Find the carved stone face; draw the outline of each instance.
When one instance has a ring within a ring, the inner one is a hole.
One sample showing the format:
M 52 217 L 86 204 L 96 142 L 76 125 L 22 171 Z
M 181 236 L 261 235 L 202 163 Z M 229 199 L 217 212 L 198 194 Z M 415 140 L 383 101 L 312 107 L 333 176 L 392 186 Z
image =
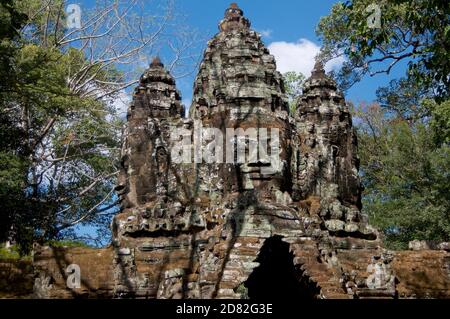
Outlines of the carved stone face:
M 266 200 L 276 200 L 277 192 L 284 192 L 290 189 L 289 181 L 287 178 L 289 165 L 288 161 L 289 157 L 289 136 L 288 123 L 276 117 L 275 113 L 269 112 L 257 116 L 249 114 L 239 126 L 244 128 L 253 127 L 257 128 L 259 133 L 256 141 L 251 139 L 248 144 L 253 142 L 258 145 L 257 150 L 249 145 L 247 151 L 249 155 L 244 163 L 238 164 L 237 174 L 241 174 L 242 186 L 243 190 L 255 190 L 259 198 Z M 249 153 L 253 150 L 253 154 Z
M 265 101 L 261 100 L 258 107 L 250 108 L 241 105 L 229 104 L 225 112 L 217 112 L 203 122 L 204 126 L 219 128 L 225 139 L 224 147 L 227 163 L 215 165 L 219 168 L 219 177 L 225 187 L 226 192 L 237 193 L 252 191 L 260 199 L 266 201 L 276 201 L 278 194 L 291 190 L 289 174 L 290 168 L 290 127 L 287 118 L 282 117 L 283 112 L 272 112 L 269 105 L 265 105 Z M 231 163 L 228 159 L 229 155 L 234 159 Z M 204 163 L 203 167 L 209 165 Z

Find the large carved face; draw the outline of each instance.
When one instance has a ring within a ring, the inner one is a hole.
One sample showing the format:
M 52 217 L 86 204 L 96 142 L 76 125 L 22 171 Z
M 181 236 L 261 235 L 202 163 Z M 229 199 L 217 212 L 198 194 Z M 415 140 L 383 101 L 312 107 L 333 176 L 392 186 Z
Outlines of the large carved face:
M 240 174 L 238 181 L 240 180 L 242 189 L 247 190 L 255 190 L 258 197 L 265 200 L 275 200 L 280 193 L 290 190 L 289 180 L 287 174 L 289 167 L 289 136 L 288 123 L 284 120 L 276 117 L 275 114 L 269 111 L 265 111 L 261 114 L 247 114 L 242 122 L 234 124 L 245 132 L 257 132 L 257 136 L 245 136 L 246 148 L 247 155 L 244 162 L 236 162 L 237 169 L 236 174 Z
M 275 201 L 279 195 L 291 190 L 289 174 L 290 148 L 290 132 L 287 114 L 283 112 L 274 112 L 266 105 L 266 101 L 261 99 L 260 101 L 237 105 L 229 102 L 224 112 L 216 112 L 202 122 L 205 127 L 218 129 L 223 139 L 223 162 L 216 166 L 221 171 L 219 175 L 221 182 L 225 185 L 224 190 L 233 193 L 238 192 L 253 191 L 258 198 L 267 201 Z M 206 163 L 203 163 L 202 167 L 206 167 Z

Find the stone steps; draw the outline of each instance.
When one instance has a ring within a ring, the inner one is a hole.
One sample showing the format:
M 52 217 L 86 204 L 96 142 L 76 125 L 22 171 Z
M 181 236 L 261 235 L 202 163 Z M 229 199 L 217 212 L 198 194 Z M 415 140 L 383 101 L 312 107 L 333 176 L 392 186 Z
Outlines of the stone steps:
M 320 252 L 314 242 L 306 242 L 304 243 L 296 243 L 291 245 L 291 250 L 294 255 L 294 264 L 298 265 L 303 272 L 303 276 L 309 277 L 310 282 L 314 282 L 321 290 L 321 297 L 329 299 L 349 299 L 348 295 L 342 287 L 336 270 L 325 264 L 320 261 Z

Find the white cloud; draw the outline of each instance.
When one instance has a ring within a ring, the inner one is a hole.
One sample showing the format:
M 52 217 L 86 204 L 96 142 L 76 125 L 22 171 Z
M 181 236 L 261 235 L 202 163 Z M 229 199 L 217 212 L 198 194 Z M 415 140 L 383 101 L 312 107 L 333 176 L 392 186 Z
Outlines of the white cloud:
M 192 102 L 191 98 L 186 98 L 182 100 L 182 104 L 184 105 L 185 112 L 185 116 L 188 117 L 190 107 Z
M 124 90 L 123 90 L 115 97 L 113 102 L 114 107 L 117 111 L 118 116 L 121 118 L 126 118 L 127 111 L 130 103 L 132 94 Z
M 260 30 L 259 32 L 261 35 L 262 36 L 266 38 L 270 38 L 273 32 L 273 30 L 269 29 L 265 29 L 267 30 Z
M 277 64 L 277 69 L 282 73 L 290 71 L 302 72 L 306 77 L 309 77 L 314 66 L 316 56 L 320 51 L 320 46 L 309 40 L 304 38 L 303 38 L 296 42 L 273 42 L 267 46 L 273 56 L 274 54 Z M 344 58 L 338 58 L 330 61 L 325 65 L 325 69 L 327 72 L 340 67 L 344 61 Z

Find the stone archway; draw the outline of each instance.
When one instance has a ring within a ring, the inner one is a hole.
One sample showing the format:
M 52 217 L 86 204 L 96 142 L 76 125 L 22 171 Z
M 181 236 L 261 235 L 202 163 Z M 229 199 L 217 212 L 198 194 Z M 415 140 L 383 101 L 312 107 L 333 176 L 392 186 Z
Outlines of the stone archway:
M 282 241 L 282 236 L 274 236 L 267 239 L 261 249 L 256 260 L 260 265 L 253 270 L 244 285 L 247 289 L 247 294 L 250 299 L 282 299 L 291 298 L 316 299 L 321 290 L 313 283 L 309 283 L 309 277 L 303 276 L 303 272 L 299 268 L 299 266 L 294 266 L 293 255 L 289 248 L 289 244 Z

